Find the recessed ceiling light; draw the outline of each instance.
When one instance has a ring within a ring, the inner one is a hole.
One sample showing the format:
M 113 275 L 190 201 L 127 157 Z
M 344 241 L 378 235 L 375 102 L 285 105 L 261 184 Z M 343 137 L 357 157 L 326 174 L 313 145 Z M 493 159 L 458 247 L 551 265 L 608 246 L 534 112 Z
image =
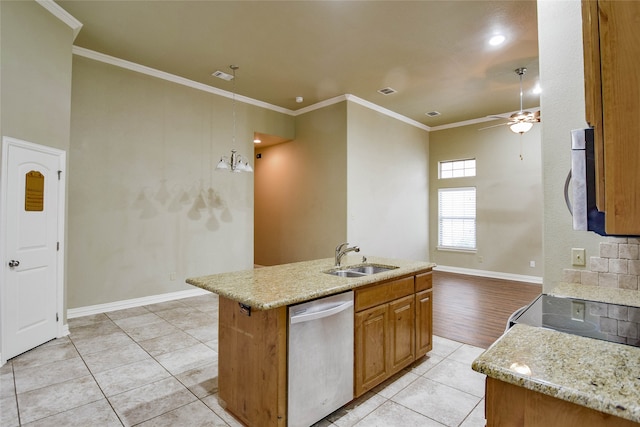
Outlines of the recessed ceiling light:
M 504 35 L 498 34 L 493 36 L 489 39 L 489 44 L 493 46 L 497 46 L 500 45 L 505 42 L 506 38 Z

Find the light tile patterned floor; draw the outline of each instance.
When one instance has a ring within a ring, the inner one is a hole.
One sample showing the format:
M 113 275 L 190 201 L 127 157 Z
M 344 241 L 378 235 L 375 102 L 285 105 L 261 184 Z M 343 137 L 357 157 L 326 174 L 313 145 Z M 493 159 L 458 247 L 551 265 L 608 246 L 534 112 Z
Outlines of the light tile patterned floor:
M 10 360 L 0 370 L 0 425 L 4 427 L 21 426 L 240 426 L 237 422 L 217 404 L 217 296 L 212 294 L 68 320 L 71 335 L 50 342 Z M 316 424 L 320 427 L 426 426 L 484 426 L 484 376 L 471 370 L 471 362 L 484 350 L 434 336 L 434 349 L 425 357 L 375 389 Z

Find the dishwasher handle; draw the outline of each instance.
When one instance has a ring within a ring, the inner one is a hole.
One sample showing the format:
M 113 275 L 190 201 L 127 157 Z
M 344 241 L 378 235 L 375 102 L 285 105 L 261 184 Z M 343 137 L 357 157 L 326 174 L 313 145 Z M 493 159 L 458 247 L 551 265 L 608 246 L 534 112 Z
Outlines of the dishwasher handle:
M 324 310 L 315 312 L 298 314 L 290 316 L 290 323 L 293 324 L 305 322 L 319 319 L 332 316 L 345 310 L 353 306 L 353 301 L 351 300 Z

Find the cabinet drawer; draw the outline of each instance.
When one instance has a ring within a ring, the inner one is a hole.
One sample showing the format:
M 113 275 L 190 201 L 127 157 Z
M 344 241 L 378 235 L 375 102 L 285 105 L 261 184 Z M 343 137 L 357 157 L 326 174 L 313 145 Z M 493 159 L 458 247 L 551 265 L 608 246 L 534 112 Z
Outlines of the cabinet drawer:
M 416 292 L 422 291 L 424 290 L 431 289 L 432 287 L 432 272 L 427 272 L 429 273 L 426 273 L 415 276 L 415 282 Z
M 414 293 L 414 276 L 409 277 L 364 288 L 355 290 L 355 311 L 359 311 L 397 299 Z

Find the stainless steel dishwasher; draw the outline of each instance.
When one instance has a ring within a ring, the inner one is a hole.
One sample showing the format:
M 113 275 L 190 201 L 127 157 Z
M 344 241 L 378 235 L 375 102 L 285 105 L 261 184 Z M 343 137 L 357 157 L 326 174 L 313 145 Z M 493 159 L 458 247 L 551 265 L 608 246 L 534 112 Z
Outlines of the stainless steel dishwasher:
M 288 368 L 288 427 L 307 427 L 320 420 L 353 399 L 354 323 L 353 292 L 350 291 L 289 307 Z

